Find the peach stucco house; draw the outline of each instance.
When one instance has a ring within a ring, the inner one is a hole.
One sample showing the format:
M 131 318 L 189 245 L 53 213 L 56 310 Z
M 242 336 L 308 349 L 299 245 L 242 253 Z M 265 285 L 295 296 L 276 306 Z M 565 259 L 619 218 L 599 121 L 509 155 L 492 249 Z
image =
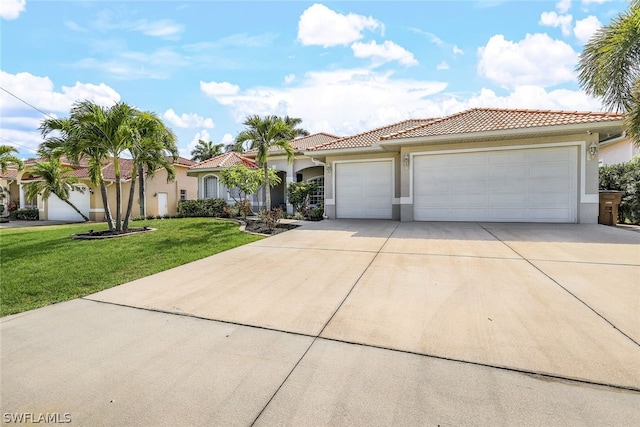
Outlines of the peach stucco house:
M 296 160 L 292 165 L 275 152 L 268 165 L 275 168 L 286 182 L 308 178 L 321 179 L 325 213 L 328 218 L 371 218 L 407 221 L 466 221 L 596 223 L 599 209 L 599 150 L 612 136 L 622 134 L 623 116 L 610 113 L 481 108 L 475 108 L 441 118 L 407 120 L 355 135 L 339 138 L 330 136 L 326 142 L 311 143 L 297 149 Z M 216 168 L 208 169 L 204 163 L 190 169 L 189 174 L 199 176 L 199 197 L 210 197 L 202 191 L 207 176 L 215 176 Z M 279 201 L 288 206 L 284 194 Z M 251 151 L 243 154 L 251 159 Z
M 167 182 L 167 172 L 162 169 L 156 172 L 152 178 L 145 180 L 145 215 L 150 216 L 177 215 L 179 200 L 196 199 L 198 186 L 197 179 L 187 176 L 187 170 L 197 163 L 188 159 L 180 157 L 173 162 L 176 172 L 175 181 Z M 81 220 L 80 215 L 53 194 L 47 201 L 40 199 L 32 201 L 26 200 L 23 188 L 23 184 L 29 181 L 29 166 L 35 163 L 37 159 L 30 159 L 25 162 L 25 169 L 21 171 L 10 170 L 0 176 L 0 183 L 5 190 L 7 205 L 11 199 L 21 208 L 34 207 L 39 208 L 39 216 L 41 220 L 63 220 L 68 221 Z M 76 187 L 84 191 L 73 191 L 70 199 L 91 221 L 105 221 L 104 210 L 99 188 L 90 183 L 88 166 L 83 163 L 76 165 L 63 159 L 63 165 L 73 168 L 72 173 L 79 181 Z M 115 177 L 112 161 L 103 166 L 102 170 L 107 189 L 111 213 L 115 213 Z M 131 181 L 132 163 L 130 159 L 120 158 L 123 204 L 127 203 Z M 132 216 L 137 216 L 141 214 L 138 181 L 136 185 Z

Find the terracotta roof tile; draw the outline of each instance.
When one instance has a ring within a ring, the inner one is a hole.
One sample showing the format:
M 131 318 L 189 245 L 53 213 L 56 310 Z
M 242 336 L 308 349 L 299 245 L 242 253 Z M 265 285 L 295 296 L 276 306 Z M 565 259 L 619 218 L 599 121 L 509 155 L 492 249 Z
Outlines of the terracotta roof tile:
M 438 119 L 411 119 L 396 123 L 355 135 L 341 138 L 319 146 L 308 148 L 309 151 L 330 150 L 352 148 L 363 148 L 370 147 L 380 141 L 381 137 L 404 130 L 412 129 L 432 122 Z
M 341 138 L 340 137 L 332 134 L 322 132 L 294 139 L 290 142 L 295 151 L 301 151 L 310 149 L 312 147 L 323 145 Z M 249 149 L 242 154 L 248 156 L 253 156 L 257 153 L 257 149 Z M 269 153 L 282 152 L 284 151 L 277 147 L 271 147 Z
M 252 160 L 241 155 L 236 152 L 227 152 L 197 164 L 191 167 L 190 170 L 205 169 L 216 169 L 229 167 L 240 164 L 252 169 L 257 169 L 258 165 Z
M 6 168 L 8 169 L 4 172 L 0 171 L 0 179 L 16 179 L 17 177 L 17 173 L 18 173 L 17 169 Z
M 594 112 L 581 112 L 538 110 L 475 108 L 442 118 L 412 129 L 406 129 L 387 134 L 381 138 L 385 140 L 392 139 L 448 135 L 505 130 L 592 123 L 607 121 L 615 121 L 623 119 L 621 114 Z

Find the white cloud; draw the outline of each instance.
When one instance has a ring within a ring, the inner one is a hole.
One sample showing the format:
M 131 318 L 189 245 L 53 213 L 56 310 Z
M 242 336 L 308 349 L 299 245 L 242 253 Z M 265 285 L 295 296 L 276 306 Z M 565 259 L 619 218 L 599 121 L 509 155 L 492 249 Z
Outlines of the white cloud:
M 556 8 L 561 14 L 565 14 L 570 10 L 572 1 L 570 0 L 559 0 L 556 4 Z
M 0 3 L 0 18 L 7 20 L 13 20 L 18 18 L 21 12 L 26 11 L 26 0 L 2 0 Z
M 461 49 L 456 45 L 454 45 L 452 49 L 454 55 L 464 55 L 464 51 Z
M 216 82 L 212 81 L 208 83 L 201 81 L 200 86 L 201 90 L 206 94 L 212 97 L 220 96 L 225 95 L 234 95 L 238 93 L 240 89 L 239 86 L 232 84 L 228 82 Z
M 417 65 L 418 63 L 413 54 L 391 41 L 385 41 L 383 44 L 379 45 L 374 41 L 367 43 L 363 43 L 359 42 L 353 43 L 351 47 L 354 53 L 354 56 L 358 58 L 372 58 L 377 65 L 392 61 L 397 61 L 406 66 Z
M 588 16 L 587 18 L 577 21 L 574 30 L 574 35 L 582 44 L 586 44 L 600 27 L 602 27 L 602 23 L 594 16 Z
M 183 128 L 206 128 L 211 129 L 215 127 L 213 120 L 210 118 L 205 118 L 196 114 L 192 113 L 188 114 L 184 113 L 178 116 L 173 109 L 169 109 L 163 113 L 163 117 L 171 124 L 176 127 Z
M 479 60 L 478 71 L 480 75 L 489 79 L 503 87 L 513 87 L 523 85 L 551 86 L 575 80 L 574 69 L 578 55 L 569 45 L 561 41 L 552 39 L 546 34 L 527 34 L 524 40 L 516 42 L 505 40 L 504 35 L 495 35 L 488 41 L 487 45 L 478 49 Z
M 120 52 L 114 57 L 104 60 L 99 60 L 95 58 L 86 58 L 76 62 L 74 65 L 81 68 L 92 69 L 110 74 L 114 77 L 123 80 L 129 80 L 149 78 L 152 79 L 167 79 L 171 77 L 175 69 L 186 65 L 189 63 L 182 55 L 169 48 L 161 48 L 150 53 L 134 51 L 129 50 Z
M 449 64 L 445 61 L 443 61 L 435 67 L 437 68 L 435 69 L 440 70 L 446 70 L 450 69 L 450 68 Z
M 423 108 L 426 97 L 439 93 L 448 86 L 445 82 L 402 79 L 394 79 L 391 72 L 382 73 L 366 69 L 346 69 L 307 73 L 296 87 L 278 88 L 254 87 L 232 94 L 220 94 L 214 95 L 202 90 L 218 102 L 227 107 L 238 123 L 242 122 L 248 114 L 264 115 L 268 114 L 287 115 L 304 118 L 303 126 L 311 132 L 332 132 L 343 135 L 358 132 L 412 117 L 426 117 L 428 111 Z
M 602 4 L 610 1 L 612 0 L 582 0 L 582 4 L 584 5 L 597 4 Z
M 170 20 L 149 21 L 145 19 L 143 19 L 130 24 L 130 28 L 135 31 L 139 31 L 146 35 L 154 37 L 159 37 L 164 39 L 175 40 L 179 39 L 181 34 L 184 30 L 184 26 L 176 23 Z
M 72 86 L 62 86 L 61 90 L 56 90 L 50 78 L 33 75 L 25 72 L 16 74 L 11 74 L 0 70 L 0 86 L 7 88 L 15 97 L 3 92 L 0 97 L 0 108 L 3 117 L 0 126 L 0 135 L 7 140 L 35 149 L 42 140 L 38 128 L 42 119 L 47 115 L 51 117 L 66 116 L 74 102 L 87 99 L 100 105 L 109 106 L 121 100 L 120 96 L 115 90 L 103 83 L 98 84 L 77 82 Z M 17 97 L 25 101 L 20 101 Z
M 285 83 L 288 84 L 292 83 L 296 78 L 295 74 L 291 73 L 287 75 L 286 75 L 284 79 Z
M 351 13 L 347 15 L 338 13 L 321 4 L 314 4 L 305 10 L 299 18 L 298 27 L 298 40 L 304 45 L 317 45 L 327 47 L 341 45 L 345 46 L 363 38 L 363 30 L 376 30 L 379 28 L 383 29 L 383 25 L 378 21 L 371 17 L 367 17 Z
M 64 20 L 64 25 L 68 28 L 73 31 L 80 32 L 84 32 L 88 31 L 87 29 L 81 26 L 75 22 L 70 20 L 66 20 L 65 22 Z
M 553 11 L 549 12 L 542 12 L 540 19 L 539 24 L 546 26 L 555 27 L 561 27 L 563 36 L 567 36 L 571 34 L 571 30 L 573 18 L 572 15 L 560 15 Z

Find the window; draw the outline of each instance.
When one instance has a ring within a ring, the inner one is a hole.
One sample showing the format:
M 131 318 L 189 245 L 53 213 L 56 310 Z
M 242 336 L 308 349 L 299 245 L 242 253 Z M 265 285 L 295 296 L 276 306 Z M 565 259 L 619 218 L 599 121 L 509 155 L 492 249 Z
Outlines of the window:
M 320 176 L 313 178 L 309 179 L 308 182 L 314 182 L 317 184 L 317 188 L 315 192 L 311 193 L 309 196 L 309 205 L 314 206 L 318 205 L 320 203 L 324 203 L 324 176 Z
M 206 176 L 203 181 L 203 199 L 218 198 L 218 180 L 216 176 Z
M 184 201 L 187 200 L 187 190 L 180 190 L 180 201 Z
M 239 200 L 240 198 L 240 192 L 239 188 L 235 187 L 233 187 L 228 189 L 229 196 L 234 200 Z

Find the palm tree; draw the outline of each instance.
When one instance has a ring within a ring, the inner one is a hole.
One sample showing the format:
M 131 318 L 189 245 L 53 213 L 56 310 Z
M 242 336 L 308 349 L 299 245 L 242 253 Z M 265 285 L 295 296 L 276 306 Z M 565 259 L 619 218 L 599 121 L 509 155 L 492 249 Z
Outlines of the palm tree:
M 12 153 L 17 153 L 17 151 L 14 147 L 6 145 L 0 145 L 0 169 L 3 173 L 7 171 L 7 168 L 12 165 L 17 167 L 20 171 L 23 167 L 23 162 Z
M 607 110 L 625 113 L 625 129 L 636 145 L 640 146 L 640 0 L 632 0 L 628 11 L 622 13 L 612 20 L 610 24 L 600 28 L 586 45 L 580 57 L 577 69 L 581 86 L 588 94 L 602 99 Z
M 285 151 L 288 161 L 292 163 L 294 156 L 294 150 L 290 143 L 293 138 L 293 129 L 282 118 L 275 116 L 267 116 L 263 118 L 257 115 L 253 115 L 247 117 L 243 124 L 248 128 L 239 133 L 236 138 L 236 143 L 242 145 L 246 142 L 251 142 L 251 148 L 257 149 L 256 159 L 263 171 L 264 181 L 265 184 L 263 188 L 265 204 L 265 208 L 268 212 L 271 208 L 270 183 L 268 168 L 269 149 L 273 147 L 277 147 Z
M 285 116 L 283 120 L 286 124 L 290 126 L 293 132 L 294 137 L 304 136 L 308 136 L 309 132 L 305 129 L 298 127 L 302 122 L 302 118 L 296 118 L 288 116 Z
M 197 146 L 191 151 L 192 159 L 190 160 L 199 161 L 204 161 L 214 157 L 223 153 L 223 144 L 214 144 L 210 141 L 199 140 Z
M 62 167 L 59 159 L 52 159 L 47 162 L 36 162 L 33 168 L 30 172 L 30 177 L 38 180 L 27 183 L 24 187 L 26 199 L 35 200 L 39 194 L 44 200 L 48 200 L 51 194 L 55 194 L 59 198 L 75 210 L 85 221 L 90 221 L 73 203 L 69 201 L 70 193 L 74 189 L 74 185 L 78 182 L 77 178 L 66 174 L 74 169 L 67 167 Z M 74 190 L 82 192 L 85 191 L 78 187 Z
M 139 112 L 131 124 L 136 133 L 129 148 L 133 164 L 130 191 L 122 229 L 127 231 L 132 209 L 137 177 L 140 176 L 139 195 L 141 207 L 141 215 L 144 210 L 145 195 L 144 190 L 144 178 L 153 176 L 158 169 L 163 168 L 167 171 L 167 179 L 172 182 L 175 178 L 175 169 L 172 163 L 179 156 L 176 144 L 176 136 L 153 112 Z M 168 153 L 171 157 L 171 162 L 167 157 Z
M 46 158 L 60 158 L 63 154 L 73 163 L 78 164 L 83 160 L 88 161 L 90 179 L 93 184 L 99 187 L 106 220 L 109 229 L 113 231 L 114 225 L 109 205 L 106 186 L 102 170 L 103 166 L 109 161 L 109 154 L 101 141 L 108 137 L 99 124 L 105 122 L 108 110 L 90 101 L 84 101 L 74 104 L 69 118 L 43 120 L 40 127 L 43 136 L 46 140 L 40 145 L 39 155 Z

